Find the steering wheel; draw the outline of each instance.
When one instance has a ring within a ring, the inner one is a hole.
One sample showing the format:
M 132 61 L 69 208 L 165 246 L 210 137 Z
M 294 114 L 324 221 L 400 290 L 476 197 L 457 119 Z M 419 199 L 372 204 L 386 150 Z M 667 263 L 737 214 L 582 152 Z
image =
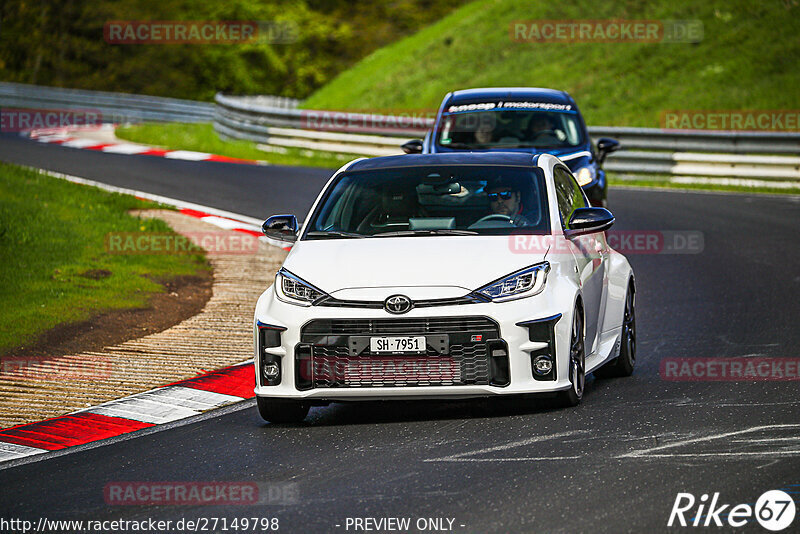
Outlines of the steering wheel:
M 504 214 L 490 214 L 481 218 L 467 228 L 475 228 L 476 226 L 486 222 L 495 222 L 493 221 L 502 222 L 507 222 L 511 224 L 511 226 L 516 226 L 514 222 L 512 217 Z
M 540 137 L 544 135 L 548 135 L 552 137 L 558 138 L 558 136 L 555 130 L 549 129 L 547 130 L 542 130 L 537 132 L 533 134 L 533 136 L 532 140 L 535 140 Z

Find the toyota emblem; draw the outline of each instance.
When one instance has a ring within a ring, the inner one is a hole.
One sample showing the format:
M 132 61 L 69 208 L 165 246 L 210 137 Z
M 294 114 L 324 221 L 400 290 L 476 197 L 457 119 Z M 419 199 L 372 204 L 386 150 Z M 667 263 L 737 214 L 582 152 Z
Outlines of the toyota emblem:
M 402 314 L 408 312 L 412 307 L 412 301 L 407 297 L 403 295 L 394 295 L 387 298 L 384 303 L 384 309 L 388 312 L 394 314 Z

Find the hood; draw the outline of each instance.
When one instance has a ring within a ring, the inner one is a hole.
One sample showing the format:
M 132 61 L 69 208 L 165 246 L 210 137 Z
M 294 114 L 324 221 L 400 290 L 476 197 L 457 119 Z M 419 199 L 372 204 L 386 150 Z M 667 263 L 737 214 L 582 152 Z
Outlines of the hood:
M 376 297 L 385 293 L 389 295 L 395 290 L 403 289 L 403 293 L 412 298 L 445 298 L 461 296 L 508 274 L 544 260 L 547 250 L 545 245 L 534 250 L 529 247 L 522 253 L 514 253 L 514 239 L 520 237 L 528 239 L 544 236 L 439 236 L 316 240 L 296 242 L 284 263 L 286 269 L 322 290 L 339 298 L 366 298 L 366 293 Z

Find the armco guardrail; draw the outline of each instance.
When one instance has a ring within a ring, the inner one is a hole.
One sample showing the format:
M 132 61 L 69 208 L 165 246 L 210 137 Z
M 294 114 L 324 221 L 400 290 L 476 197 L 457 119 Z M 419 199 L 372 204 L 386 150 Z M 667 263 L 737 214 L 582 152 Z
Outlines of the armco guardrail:
M 290 147 L 319 151 L 373 156 L 401 153 L 400 146 L 404 140 L 422 136 L 434 123 L 428 116 L 414 118 L 298 109 L 299 100 L 272 96 L 238 97 L 216 94 L 215 104 L 170 98 L 59 88 L 0 82 L 0 107 L 61 110 L 76 109 L 99 111 L 103 122 L 119 123 L 151 121 L 174 122 L 213 122 L 216 131 L 223 136 L 254 141 L 269 151 Z M 677 175 L 800 180 L 800 133 L 684 131 L 599 126 L 589 128 L 592 138 L 613 137 L 622 142 L 623 150 L 610 155 L 604 167 L 615 172 Z
M 609 171 L 632 173 L 800 180 L 800 140 L 800 134 L 776 132 L 748 132 L 684 131 L 600 126 L 588 128 L 592 137 L 614 137 L 622 143 L 623 150 L 610 155 L 605 167 Z M 254 141 L 269 149 L 292 147 L 321 151 L 376 156 L 402 153 L 399 146 L 406 139 L 422 136 L 434 123 L 430 118 L 416 119 L 411 128 L 381 127 L 374 125 L 403 124 L 408 118 L 377 115 L 329 112 L 280 107 L 265 99 L 233 97 L 218 94 L 215 99 L 217 105 L 214 121 L 215 130 L 223 136 Z M 325 125 L 324 131 L 308 127 L 320 123 Z
M 686 176 L 709 176 L 800 180 L 800 157 L 694 153 L 690 152 L 649 152 L 624 150 L 610 156 L 604 167 L 611 171 L 635 174 L 640 173 L 668 174 Z
M 700 152 L 714 152 L 738 154 L 800 154 L 800 133 L 778 132 L 678 130 L 597 126 L 588 128 L 593 138 L 612 137 L 620 141 L 626 149 L 683 151 Z
M 148 121 L 169 122 L 209 122 L 213 120 L 215 105 L 210 103 L 170 98 L 96 91 L 57 88 L 5 82 L 0 82 L 0 107 L 5 108 L 47 109 L 56 110 L 71 110 L 78 109 L 99 111 L 102 121 L 106 123 L 128 123 Z

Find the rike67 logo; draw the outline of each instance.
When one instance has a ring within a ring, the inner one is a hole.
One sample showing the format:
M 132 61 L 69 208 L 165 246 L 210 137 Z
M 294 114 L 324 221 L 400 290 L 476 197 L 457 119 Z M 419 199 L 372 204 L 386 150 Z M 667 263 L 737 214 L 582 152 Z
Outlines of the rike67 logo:
M 720 492 L 715 492 L 709 502 L 709 494 L 703 494 L 698 501 L 692 493 L 678 493 L 672 508 L 667 526 L 700 527 L 707 527 L 711 526 L 722 527 L 726 524 L 731 527 L 742 527 L 756 521 L 764 528 L 771 531 L 781 531 L 790 526 L 795 518 L 796 508 L 792 497 L 784 491 L 772 490 L 766 492 L 759 497 L 754 506 L 743 504 L 734 505 L 719 503 Z

